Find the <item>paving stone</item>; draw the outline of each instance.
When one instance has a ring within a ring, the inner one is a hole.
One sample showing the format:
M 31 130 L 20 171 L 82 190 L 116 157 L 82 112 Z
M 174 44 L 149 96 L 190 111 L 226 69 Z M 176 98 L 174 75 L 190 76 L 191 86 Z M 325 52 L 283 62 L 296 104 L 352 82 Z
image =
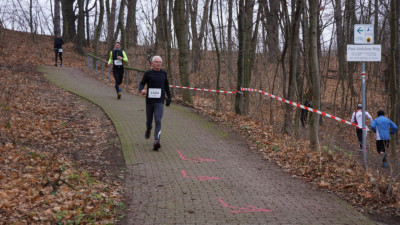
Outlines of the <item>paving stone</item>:
M 65 67 L 61 68 L 43 67 L 41 69 L 49 80 L 59 86 L 80 96 L 100 106 L 114 123 L 121 141 L 122 149 L 127 167 L 126 186 L 126 201 L 130 210 L 121 224 L 329 224 L 372 224 L 372 222 L 346 203 L 331 194 L 314 189 L 311 185 L 290 176 L 277 167 L 264 160 L 255 151 L 251 151 L 242 137 L 224 130 L 196 114 L 189 109 L 172 103 L 170 108 L 165 107 L 162 123 L 161 149 L 156 152 L 152 150 L 152 139 L 144 140 L 145 122 L 145 99 L 123 91 L 121 100 L 117 100 L 114 88 L 103 83 L 77 69 Z M 216 161 L 194 161 L 199 157 Z M 207 180 L 212 176 L 220 179 Z M 187 177 L 183 177 L 182 171 L 185 171 Z

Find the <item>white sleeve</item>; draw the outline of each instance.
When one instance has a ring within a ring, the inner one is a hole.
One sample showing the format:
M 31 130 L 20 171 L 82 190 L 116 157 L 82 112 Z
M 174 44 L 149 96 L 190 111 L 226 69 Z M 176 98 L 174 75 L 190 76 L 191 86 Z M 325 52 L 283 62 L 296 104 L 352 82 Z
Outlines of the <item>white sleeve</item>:
M 355 112 L 354 111 L 351 117 L 351 123 L 354 123 L 355 121 L 355 115 L 354 117 Z
M 370 121 L 371 124 L 373 120 L 373 119 L 371 115 L 367 112 L 366 113 L 366 117 L 368 117 Z

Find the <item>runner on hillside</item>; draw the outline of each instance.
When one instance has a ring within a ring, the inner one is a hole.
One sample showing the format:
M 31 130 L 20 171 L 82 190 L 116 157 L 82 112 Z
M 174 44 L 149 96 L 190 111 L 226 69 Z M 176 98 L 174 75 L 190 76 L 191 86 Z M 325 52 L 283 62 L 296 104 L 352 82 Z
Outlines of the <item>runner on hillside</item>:
M 382 166 L 384 167 L 388 167 L 387 162 L 387 156 L 386 149 L 388 149 L 390 141 L 390 135 L 394 134 L 396 133 L 398 129 L 396 125 L 389 119 L 384 116 L 385 114 L 383 110 L 379 110 L 377 113 L 378 117 L 373 121 L 371 125 L 371 129 L 376 133 L 376 140 L 377 152 L 382 155 Z
M 363 126 L 362 115 L 362 104 L 358 104 L 357 107 L 357 111 L 353 112 L 351 120 L 351 123 L 354 123 L 361 126 L 361 127 Z M 361 154 L 363 150 L 362 141 L 362 129 L 358 127 L 356 127 L 356 133 L 359 143 L 360 147 L 359 151 Z M 370 121 L 371 124 L 373 121 L 373 119 L 371 115 L 366 111 L 365 113 L 366 119 L 367 117 Z M 368 128 L 367 126 L 367 130 L 368 132 Z
M 62 45 L 64 45 L 64 41 L 63 40 L 60 36 L 60 35 L 57 34 L 55 38 L 54 37 L 54 42 L 55 58 L 55 66 L 57 66 L 57 62 L 58 56 L 60 59 L 60 67 L 62 67 L 62 54 L 63 52 Z
M 113 74 L 115 81 L 115 87 L 117 94 L 117 98 L 120 99 L 122 90 L 119 86 L 122 82 L 124 73 L 124 69 L 123 62 L 128 62 L 128 59 L 126 55 L 125 51 L 121 50 L 120 47 L 120 42 L 116 42 L 114 50 L 110 52 L 110 56 L 109 58 L 108 65 L 113 64 Z
M 165 92 L 167 96 L 166 102 L 166 106 L 169 106 L 171 102 L 171 94 L 168 80 L 166 71 L 162 70 L 161 71 L 162 59 L 160 56 L 154 56 L 151 60 L 152 70 L 146 71 L 143 77 L 139 87 L 139 92 L 142 96 L 146 96 L 146 125 L 145 138 L 149 140 L 151 133 L 153 118 L 154 115 L 155 125 L 154 139 L 153 150 L 157 151 L 161 147 L 160 143 L 161 127 L 161 121 L 163 114 L 163 106 L 165 98 Z M 144 89 L 144 87 L 147 83 L 147 89 Z

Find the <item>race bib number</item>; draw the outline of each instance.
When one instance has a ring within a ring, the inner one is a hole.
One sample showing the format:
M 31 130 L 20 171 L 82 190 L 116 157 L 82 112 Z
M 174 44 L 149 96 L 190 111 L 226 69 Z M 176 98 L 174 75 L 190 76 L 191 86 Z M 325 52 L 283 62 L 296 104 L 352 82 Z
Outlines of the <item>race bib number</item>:
M 119 66 L 121 66 L 122 65 L 122 61 L 120 60 L 114 60 L 114 65 Z
M 149 98 L 160 98 L 161 96 L 161 89 L 153 88 L 149 88 L 148 97 Z
M 58 52 L 61 53 L 63 52 L 63 49 L 59 49 Z

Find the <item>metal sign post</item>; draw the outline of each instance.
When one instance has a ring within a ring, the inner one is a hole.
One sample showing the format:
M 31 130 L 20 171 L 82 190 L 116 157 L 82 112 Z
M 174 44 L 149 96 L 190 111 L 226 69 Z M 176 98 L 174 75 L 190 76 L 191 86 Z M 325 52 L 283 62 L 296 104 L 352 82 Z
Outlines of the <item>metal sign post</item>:
M 361 76 L 362 84 L 361 88 L 362 96 L 362 146 L 363 160 L 364 168 L 367 169 L 366 152 L 366 140 L 367 130 L 365 114 L 366 114 L 366 102 L 365 77 L 366 73 L 365 68 L 365 62 L 381 62 L 381 45 L 373 45 L 374 41 L 374 30 L 372 24 L 354 24 L 354 45 L 347 45 L 347 62 L 361 62 Z
M 365 68 L 365 62 L 361 62 L 361 73 L 362 85 L 361 90 L 362 88 L 362 124 L 363 122 L 362 129 L 362 146 L 363 158 L 364 168 L 366 169 L 367 162 L 366 161 L 367 156 L 366 155 L 366 137 L 367 133 L 366 126 L 366 120 L 365 116 L 366 108 L 365 85 L 365 73 L 366 75 Z

